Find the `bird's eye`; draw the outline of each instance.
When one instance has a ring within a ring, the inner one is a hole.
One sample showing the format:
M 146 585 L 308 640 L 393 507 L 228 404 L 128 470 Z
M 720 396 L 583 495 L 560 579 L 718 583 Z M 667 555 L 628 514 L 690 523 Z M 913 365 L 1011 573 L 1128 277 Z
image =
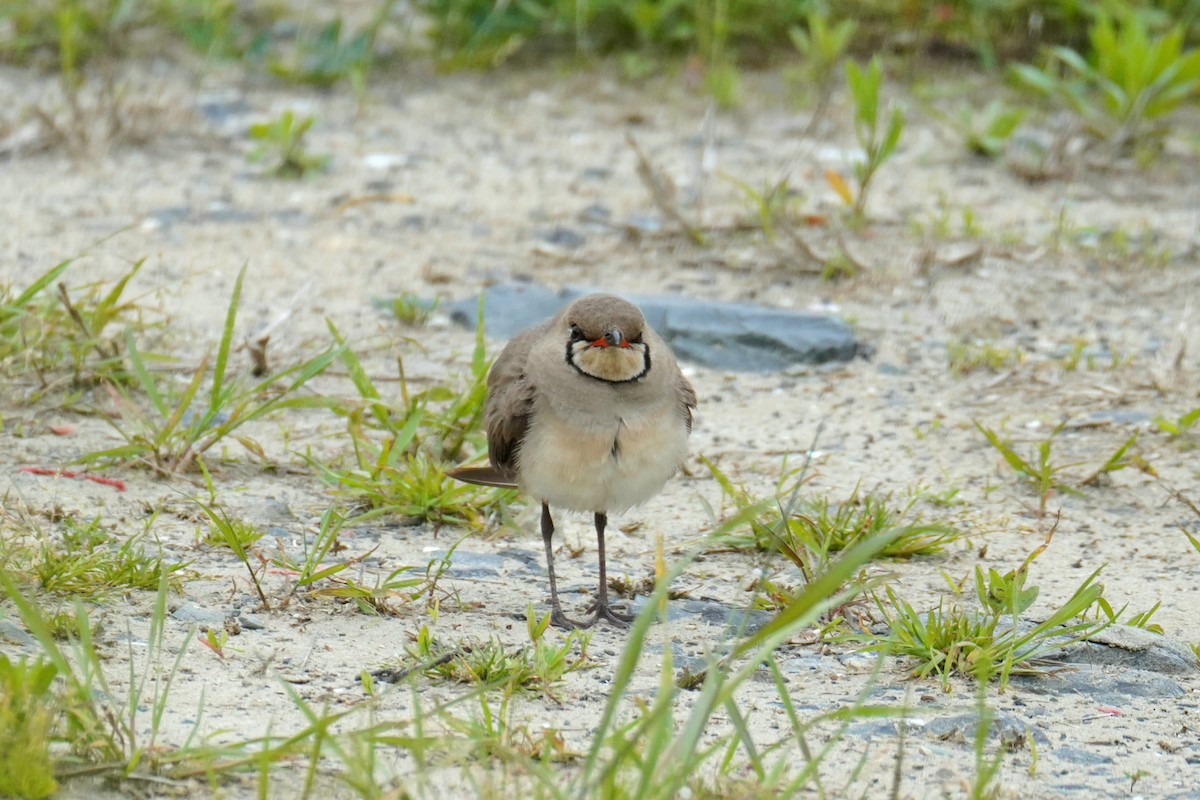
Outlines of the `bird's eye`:
M 580 341 L 584 339 L 584 336 L 582 331 L 578 325 L 572 324 L 570 327 L 570 335 L 571 341 Z

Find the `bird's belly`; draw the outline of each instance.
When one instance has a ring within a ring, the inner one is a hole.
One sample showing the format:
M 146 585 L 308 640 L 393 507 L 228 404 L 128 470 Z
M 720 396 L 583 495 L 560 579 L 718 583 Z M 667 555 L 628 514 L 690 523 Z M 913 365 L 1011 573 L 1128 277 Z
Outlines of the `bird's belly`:
M 630 422 L 593 425 L 583 429 L 556 419 L 538 418 L 527 433 L 519 454 L 519 480 L 521 488 L 532 497 L 555 506 L 579 511 L 606 512 L 621 511 L 642 503 L 654 496 L 678 469 L 686 455 L 687 431 L 684 421 L 675 414 L 665 414 Z

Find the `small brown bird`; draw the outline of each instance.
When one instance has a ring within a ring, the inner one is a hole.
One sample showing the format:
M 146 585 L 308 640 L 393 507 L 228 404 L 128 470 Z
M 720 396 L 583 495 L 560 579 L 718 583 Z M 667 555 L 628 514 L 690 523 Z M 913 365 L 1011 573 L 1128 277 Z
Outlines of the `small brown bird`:
M 484 485 L 518 488 L 542 504 L 541 525 L 549 572 L 553 625 L 566 628 L 591 627 L 599 618 L 623 626 L 633 618 L 609 606 L 605 554 L 606 515 L 639 505 L 658 493 L 684 461 L 697 396 L 664 340 L 649 327 L 638 307 L 614 295 L 594 294 L 576 300 L 550 320 L 515 337 L 505 347 L 489 372 L 485 420 L 490 466 L 458 469 L 448 473 L 459 480 Z M 598 544 L 599 586 L 592 617 L 584 622 L 570 619 L 562 611 L 557 591 L 552 544 L 554 527 L 550 506 L 593 513 Z

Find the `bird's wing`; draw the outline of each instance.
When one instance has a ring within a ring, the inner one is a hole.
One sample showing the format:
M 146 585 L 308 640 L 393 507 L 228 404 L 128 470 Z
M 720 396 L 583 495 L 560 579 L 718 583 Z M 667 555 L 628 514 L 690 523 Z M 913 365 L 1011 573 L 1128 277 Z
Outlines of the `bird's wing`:
M 489 393 L 485 414 L 485 422 L 489 451 L 489 459 L 493 467 L 515 481 L 517 455 L 527 430 L 536 393 L 534 384 L 528 376 L 527 363 L 534 343 L 548 332 L 546 324 L 520 334 L 509 342 L 494 363 L 488 378 Z

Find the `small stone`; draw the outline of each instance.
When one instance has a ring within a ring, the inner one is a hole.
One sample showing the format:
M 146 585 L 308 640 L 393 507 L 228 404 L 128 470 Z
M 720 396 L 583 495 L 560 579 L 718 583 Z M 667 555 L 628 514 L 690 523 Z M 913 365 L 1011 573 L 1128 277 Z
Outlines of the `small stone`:
M 582 235 L 566 227 L 559 226 L 547 231 L 542 232 L 539 238 L 543 241 L 558 247 L 569 249 L 577 249 L 586 243 L 586 238 Z
M 222 612 L 203 607 L 191 601 L 186 601 L 172 612 L 172 617 L 183 622 L 190 622 L 219 628 L 223 627 L 227 615 Z
M 240 613 L 237 618 L 241 625 L 246 630 L 264 630 L 266 627 L 266 621 L 262 616 L 254 614 Z

